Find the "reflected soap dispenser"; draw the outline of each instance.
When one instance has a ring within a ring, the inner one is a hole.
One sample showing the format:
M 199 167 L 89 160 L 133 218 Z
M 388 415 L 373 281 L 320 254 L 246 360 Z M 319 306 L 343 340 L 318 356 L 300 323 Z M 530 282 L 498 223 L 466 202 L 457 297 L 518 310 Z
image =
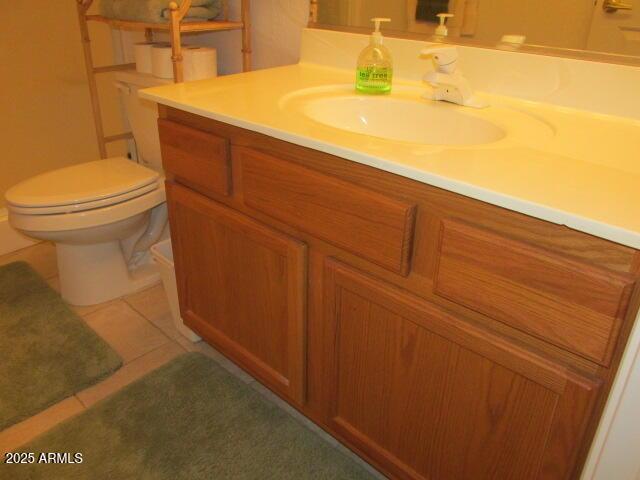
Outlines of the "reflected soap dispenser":
M 392 57 L 390 52 L 383 44 L 383 39 L 380 29 L 381 22 L 391 22 L 390 18 L 373 18 L 372 20 L 375 24 L 375 30 L 371 36 L 370 43 L 359 55 L 357 66 L 356 85 L 356 90 L 363 93 L 372 94 L 382 94 L 389 93 L 392 87 L 393 67 Z

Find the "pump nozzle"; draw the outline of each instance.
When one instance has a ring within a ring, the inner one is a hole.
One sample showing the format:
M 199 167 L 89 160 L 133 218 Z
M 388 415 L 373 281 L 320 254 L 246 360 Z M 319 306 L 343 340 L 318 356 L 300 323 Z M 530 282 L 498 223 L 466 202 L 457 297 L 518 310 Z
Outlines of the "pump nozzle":
M 455 16 L 453 14 L 445 13 L 440 13 L 436 15 L 439 19 L 439 24 L 435 31 L 435 35 L 440 36 L 447 36 L 448 34 L 448 29 L 446 25 L 446 20 Z
M 391 19 L 389 18 L 376 17 L 371 19 L 371 21 L 375 23 L 375 32 L 380 32 L 380 26 L 381 22 L 391 22 Z
M 375 29 L 371 37 L 371 42 L 374 44 L 382 44 L 382 35 L 380 31 L 380 24 L 383 22 L 391 22 L 390 18 L 375 17 L 370 20 L 375 23 Z

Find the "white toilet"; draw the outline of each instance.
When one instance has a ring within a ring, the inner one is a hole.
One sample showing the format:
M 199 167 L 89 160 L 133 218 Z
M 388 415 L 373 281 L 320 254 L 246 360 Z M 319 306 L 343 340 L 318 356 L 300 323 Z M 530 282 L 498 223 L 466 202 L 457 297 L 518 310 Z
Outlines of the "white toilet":
M 157 126 L 156 104 L 138 98 L 137 89 L 167 83 L 147 75 L 130 72 L 122 72 L 117 75 L 117 86 L 122 91 L 127 115 L 135 138 L 139 163 L 123 157 L 92 161 L 42 174 L 17 184 L 6 192 L 9 221 L 14 228 L 33 238 L 52 241 L 56 244 L 61 293 L 65 300 L 74 305 L 91 305 L 104 302 L 152 285 L 160 280 L 159 274 L 149 255 L 150 246 L 168 235 L 164 183 Z

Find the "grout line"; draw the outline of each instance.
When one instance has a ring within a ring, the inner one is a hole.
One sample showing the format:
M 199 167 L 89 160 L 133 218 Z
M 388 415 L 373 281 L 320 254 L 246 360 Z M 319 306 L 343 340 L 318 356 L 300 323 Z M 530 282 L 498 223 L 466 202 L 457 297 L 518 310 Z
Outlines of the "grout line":
M 86 316 L 90 316 L 119 301 L 121 301 L 138 315 L 145 321 L 149 323 L 152 327 L 160 332 L 168 341 L 149 350 L 137 356 L 132 358 L 125 362 L 123 358 L 123 367 L 142 357 L 159 349 L 171 343 L 177 344 L 182 350 L 187 351 L 178 342 L 169 336 L 126 300 L 125 295 L 104 303 L 101 307 L 87 314 Z M 84 315 L 79 315 L 82 320 L 103 340 L 111 347 L 115 349 L 113 345 L 97 331 L 91 327 Z
M 130 359 L 126 362 L 124 362 L 121 368 L 143 357 L 169 345 L 172 343 L 177 344 L 177 342 L 175 342 L 170 339 L 169 338 L 169 342 L 159 345 L 135 357 Z M 184 350 L 181 345 L 178 344 L 179 347 Z
M 49 243 L 51 242 L 38 242 L 32 245 L 28 245 L 17 250 L 16 250 L 0 255 L 0 260 L 4 259 L 8 259 L 15 256 L 19 256 L 21 255 L 26 251 L 30 249 L 33 249 L 43 244 Z
M 76 311 L 74 306 L 70 304 L 68 304 L 74 311 L 77 315 L 87 323 L 86 318 L 88 316 L 90 316 L 108 307 L 118 300 L 120 299 L 118 298 L 119 299 L 114 299 L 103 303 L 96 306 L 95 310 L 92 310 L 86 313 L 81 313 Z M 79 306 L 82 307 L 87 307 L 85 306 Z
M 77 392 L 73 395 L 83 407 L 86 411 L 89 407 L 76 395 L 80 392 Z M 98 384 L 94 384 L 95 386 L 102 382 L 100 382 Z M 107 378 L 109 378 L 108 376 Z M 102 381 L 104 381 L 103 379 Z M 88 388 L 90 388 L 89 386 Z
M 150 324 L 157 330 L 159 331 L 169 340 L 179 344 L 174 338 L 169 336 L 165 331 L 148 318 L 138 309 L 131 303 L 126 299 L 126 296 L 121 297 L 125 304 L 129 306 L 133 311 L 139 315 L 146 321 Z M 148 289 L 154 288 L 153 286 Z M 141 291 L 146 291 L 145 289 Z M 140 293 L 139 291 L 135 293 Z

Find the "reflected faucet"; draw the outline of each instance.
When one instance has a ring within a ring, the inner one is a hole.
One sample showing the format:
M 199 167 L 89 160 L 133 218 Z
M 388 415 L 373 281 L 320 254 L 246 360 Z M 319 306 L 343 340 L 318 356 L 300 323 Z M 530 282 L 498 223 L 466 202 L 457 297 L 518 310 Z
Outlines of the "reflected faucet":
M 486 108 L 488 104 L 476 98 L 467 79 L 463 76 L 457 66 L 458 56 L 458 49 L 454 46 L 437 46 L 423 49 L 420 56 L 432 56 L 436 66 L 436 70 L 428 73 L 423 77 L 424 81 L 429 83 L 433 88 L 433 93 L 425 93 L 424 97 L 432 100 L 445 101 L 465 106 L 476 108 Z

